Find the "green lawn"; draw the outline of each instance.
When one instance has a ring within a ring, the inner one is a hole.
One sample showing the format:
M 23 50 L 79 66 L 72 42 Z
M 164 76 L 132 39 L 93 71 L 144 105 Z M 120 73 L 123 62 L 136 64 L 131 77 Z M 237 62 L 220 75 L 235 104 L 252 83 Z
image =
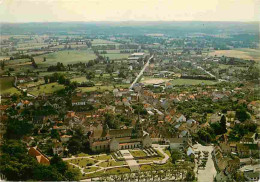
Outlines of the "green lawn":
M 96 156 L 92 159 L 99 160 L 107 160 L 111 159 L 111 156 L 109 155 L 98 155 L 100 156 Z
M 134 157 L 146 157 L 147 156 L 146 153 L 145 153 L 141 150 L 130 150 L 130 152 L 133 156 Z
M 99 169 L 99 168 L 94 166 L 92 167 L 87 167 L 84 169 L 84 173 L 85 171 L 86 173 L 95 171 Z
M 144 163 L 153 162 L 152 160 L 138 160 L 137 162 L 140 164 Z
M 86 158 L 81 158 L 79 159 L 73 159 L 66 161 L 74 164 L 75 164 L 81 167 L 88 167 L 87 164 L 90 165 L 92 165 L 96 162 L 94 160 Z
M 101 171 L 100 171 L 93 173 L 85 175 L 82 175 L 82 179 L 91 178 L 99 177 L 103 175 L 104 175 L 104 170 L 103 170 Z
M 126 162 L 124 161 L 115 161 L 111 160 L 108 162 L 103 162 L 98 165 L 101 167 L 106 167 L 113 166 L 117 166 L 126 165 Z
M 13 86 L 14 78 L 15 77 L 1 77 L 0 80 L 0 93 L 3 94 L 21 94 L 19 90 L 18 90 Z
M 36 63 L 40 66 L 56 65 L 58 61 L 66 65 L 80 62 L 88 62 L 89 60 L 93 60 L 97 57 L 96 56 L 93 51 L 89 50 L 66 50 L 62 51 L 54 52 L 52 53 L 35 57 Z M 46 57 L 46 62 L 43 62 L 43 58 Z
M 106 171 L 106 175 L 107 174 L 113 175 L 111 174 L 115 175 L 118 174 L 127 173 L 131 172 L 129 168 L 125 167 L 119 167 L 121 168 L 116 168 L 110 169 Z
M 86 77 L 84 75 L 83 77 L 79 77 L 71 79 L 71 81 L 74 81 L 80 83 L 88 81 Z
M 31 95 L 37 96 L 42 93 L 47 93 L 45 94 L 52 93 L 56 92 L 64 88 L 64 85 L 61 85 L 57 83 L 50 83 L 48 84 L 42 85 L 38 87 L 35 87 L 28 89 L 28 93 L 33 94 Z
M 81 153 L 80 153 L 75 156 L 80 157 L 84 157 L 91 156 L 89 154 Z
M 217 84 L 217 82 L 216 81 L 208 80 L 203 80 L 187 79 L 176 79 L 169 81 L 174 85 L 201 85 L 199 84 L 212 85 Z
M 146 165 L 141 165 L 140 170 L 143 171 L 147 171 L 152 169 L 152 167 L 153 166 L 149 165 L 144 164 Z

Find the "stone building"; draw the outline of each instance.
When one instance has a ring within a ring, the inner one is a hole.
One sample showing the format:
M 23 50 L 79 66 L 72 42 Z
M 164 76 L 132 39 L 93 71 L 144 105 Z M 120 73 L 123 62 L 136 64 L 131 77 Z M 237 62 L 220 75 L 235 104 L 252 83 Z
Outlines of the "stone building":
M 152 141 L 148 133 L 140 129 L 126 128 L 128 129 L 110 129 L 107 127 L 103 127 L 100 123 L 92 132 L 89 138 L 90 140 L 90 146 L 91 150 L 95 152 L 108 151 L 114 152 L 115 151 L 123 149 L 142 148 L 146 148 L 151 147 L 152 143 Z

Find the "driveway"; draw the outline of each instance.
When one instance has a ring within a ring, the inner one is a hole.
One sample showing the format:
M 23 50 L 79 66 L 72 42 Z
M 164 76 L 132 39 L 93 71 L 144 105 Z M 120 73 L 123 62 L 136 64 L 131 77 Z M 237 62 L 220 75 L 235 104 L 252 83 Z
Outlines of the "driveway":
M 217 172 L 215 168 L 211 153 L 213 150 L 214 146 L 203 146 L 200 144 L 195 144 L 193 147 L 195 151 L 201 151 L 201 154 L 204 151 L 208 151 L 209 153 L 208 158 L 205 169 L 199 169 L 198 172 L 198 182 L 213 182 L 214 180 L 215 175 L 216 177 Z

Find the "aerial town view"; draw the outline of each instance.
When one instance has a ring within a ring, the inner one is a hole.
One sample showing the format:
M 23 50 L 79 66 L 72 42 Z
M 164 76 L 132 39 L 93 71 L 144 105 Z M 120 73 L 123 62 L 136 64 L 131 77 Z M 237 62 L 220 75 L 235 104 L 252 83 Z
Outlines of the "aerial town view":
M 55 0 L 51 1 L 35 0 L 2 0 L 0 4 L 0 144 L 0 181 L 156 181 L 229 182 L 242 181 L 260 181 L 260 88 L 260 63 L 259 37 L 260 0 L 214 0 L 210 1 L 152 0 L 126 0 L 125 2 L 116 0 Z

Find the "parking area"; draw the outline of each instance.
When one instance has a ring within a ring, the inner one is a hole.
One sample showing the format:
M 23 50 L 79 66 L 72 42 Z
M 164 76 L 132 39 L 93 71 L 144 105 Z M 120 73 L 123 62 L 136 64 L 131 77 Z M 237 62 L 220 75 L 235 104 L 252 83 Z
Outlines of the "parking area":
M 202 146 L 201 144 L 197 144 L 193 146 L 195 152 L 198 153 L 200 152 L 200 156 L 201 156 L 199 160 L 196 160 L 196 167 L 198 167 L 198 172 L 197 177 L 198 175 L 198 181 L 201 182 L 213 182 L 215 177 L 217 173 L 215 168 L 211 153 L 213 150 L 213 146 Z M 203 167 L 203 161 L 205 161 L 205 167 Z

